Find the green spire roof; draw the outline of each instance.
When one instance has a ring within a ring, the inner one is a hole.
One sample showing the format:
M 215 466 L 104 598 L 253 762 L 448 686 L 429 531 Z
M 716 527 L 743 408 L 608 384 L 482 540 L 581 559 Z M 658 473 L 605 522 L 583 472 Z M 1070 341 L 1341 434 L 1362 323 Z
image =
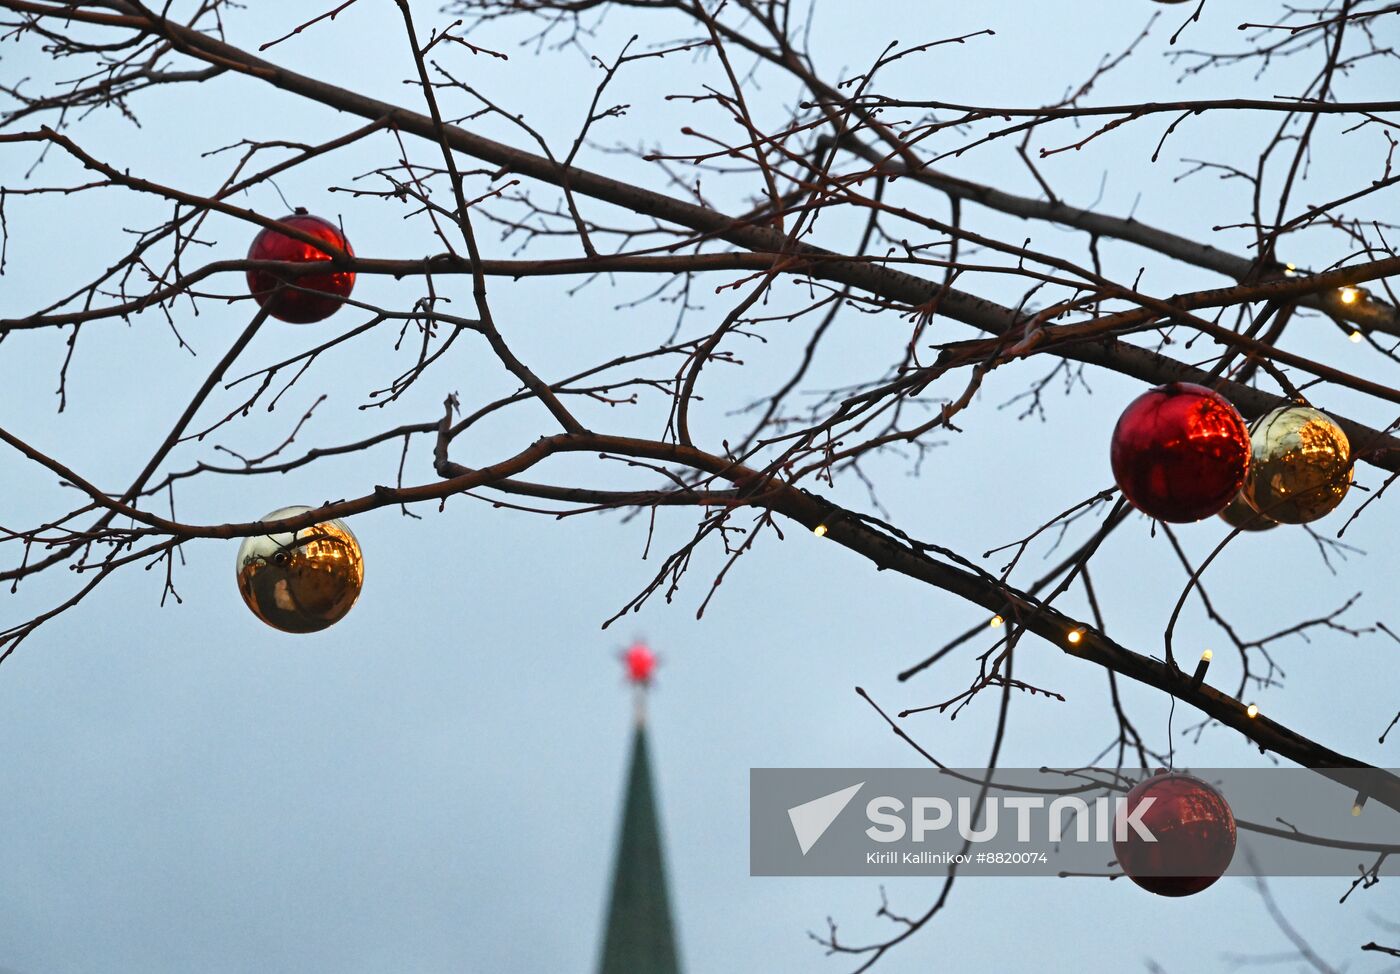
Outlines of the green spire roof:
M 650 767 L 645 726 L 639 719 L 634 736 L 623 817 L 620 831 L 599 974 L 676 974 L 680 971 L 667 887 L 660 829 Z

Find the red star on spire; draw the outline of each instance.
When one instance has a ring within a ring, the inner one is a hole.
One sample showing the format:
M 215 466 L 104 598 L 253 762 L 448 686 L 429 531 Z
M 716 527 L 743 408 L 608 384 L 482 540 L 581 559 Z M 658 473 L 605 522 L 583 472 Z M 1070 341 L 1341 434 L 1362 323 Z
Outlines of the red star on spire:
M 650 686 L 657 663 L 657 656 L 646 643 L 639 640 L 632 645 L 621 655 L 627 670 L 627 676 L 629 681 L 638 686 Z

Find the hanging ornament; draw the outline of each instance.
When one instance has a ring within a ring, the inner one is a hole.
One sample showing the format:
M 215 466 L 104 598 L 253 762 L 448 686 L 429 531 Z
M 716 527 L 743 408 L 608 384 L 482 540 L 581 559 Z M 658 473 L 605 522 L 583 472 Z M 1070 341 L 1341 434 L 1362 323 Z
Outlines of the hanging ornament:
M 1266 531 L 1278 526 L 1278 521 L 1266 515 L 1258 513 L 1248 503 L 1241 492 L 1235 496 L 1218 516 L 1233 528 L 1238 528 L 1246 532 L 1257 532 Z
M 334 518 L 297 531 L 252 536 L 243 541 L 237 555 L 237 581 L 244 601 L 257 617 L 274 628 L 290 633 L 305 633 L 323 630 L 343 618 L 355 603 L 363 583 L 363 555 L 356 537 L 342 521 Z M 291 506 L 268 513 L 261 521 L 281 520 L 311 511 L 307 506 Z
M 1151 389 L 1134 400 L 1122 414 L 1112 435 L 1111 464 L 1118 487 L 1134 506 L 1151 517 L 1168 522 L 1193 522 L 1222 511 L 1243 485 L 1249 462 L 1249 431 L 1240 415 L 1228 400 L 1204 386 L 1186 383 L 1172 383 Z
M 1116 822 L 1114 852 L 1126 875 L 1140 887 L 1158 895 L 1176 897 L 1192 895 L 1207 888 L 1223 875 L 1233 859 L 1236 842 L 1236 825 L 1232 811 L 1220 792 L 1205 782 L 1187 774 L 1162 771 L 1132 787 L 1119 810 L 1120 817 L 1132 814 L 1147 798 L 1153 801 L 1137 818 L 1157 841 L 1146 842 L 1130 824 L 1125 831 L 1126 838 L 1120 841 Z
M 345 269 L 323 274 L 284 276 L 266 270 L 250 270 L 247 274 L 248 287 L 259 306 L 267 308 L 271 316 L 290 323 L 309 323 L 323 320 L 337 311 L 353 289 L 356 273 Z M 286 235 L 274 228 L 264 228 L 255 238 L 248 252 L 248 260 L 302 263 L 331 260 L 329 254 L 310 244 Z M 333 245 L 353 257 L 353 251 L 346 237 L 336 225 L 319 217 L 309 215 L 306 209 L 298 207 L 294 214 L 283 217 L 280 222 Z
M 1317 520 L 1335 509 L 1346 495 L 1352 479 L 1352 467 L 1348 437 L 1335 421 L 1321 411 L 1305 406 L 1286 406 L 1273 410 L 1255 421 L 1251 428 L 1252 459 L 1243 495 L 1253 509 L 1279 522 L 1299 524 Z

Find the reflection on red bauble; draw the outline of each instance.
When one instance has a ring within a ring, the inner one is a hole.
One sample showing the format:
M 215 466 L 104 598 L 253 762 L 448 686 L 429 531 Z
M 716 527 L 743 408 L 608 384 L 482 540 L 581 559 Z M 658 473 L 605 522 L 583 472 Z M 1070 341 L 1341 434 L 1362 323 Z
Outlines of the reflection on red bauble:
M 1250 456 L 1250 435 L 1243 418 L 1228 400 L 1203 386 L 1186 383 L 1172 383 L 1152 389 L 1135 399 L 1122 414 L 1113 433 L 1110 458 L 1116 482 L 1125 496 L 1136 508 L 1156 519 L 1171 522 L 1193 522 L 1219 513 L 1231 502 L 1246 478 Z
M 250 271 L 247 275 L 248 286 L 258 304 L 266 308 L 271 316 L 290 323 L 310 323 L 325 319 L 341 307 L 344 298 L 350 296 L 355 280 L 353 271 L 333 271 L 329 273 L 286 277 L 267 271 Z M 264 228 L 253 241 L 248 253 L 248 260 L 278 261 L 299 263 L 331 260 L 329 254 L 310 244 L 286 235 L 273 228 Z M 326 242 L 353 256 L 353 251 L 345 236 L 335 224 L 307 213 L 305 209 L 298 208 L 294 214 L 283 217 L 280 222 Z M 284 281 L 293 287 L 276 288 Z
M 1119 811 L 1120 817 L 1131 813 L 1147 798 L 1153 801 L 1138 818 L 1157 841 L 1147 842 L 1129 825 L 1123 841 L 1115 827 L 1114 848 L 1119 864 L 1134 883 L 1157 895 L 1176 897 L 1192 895 L 1206 889 L 1225 873 L 1235 853 L 1236 825 L 1232 811 L 1222 795 L 1214 787 L 1188 774 L 1161 772 L 1132 787 Z

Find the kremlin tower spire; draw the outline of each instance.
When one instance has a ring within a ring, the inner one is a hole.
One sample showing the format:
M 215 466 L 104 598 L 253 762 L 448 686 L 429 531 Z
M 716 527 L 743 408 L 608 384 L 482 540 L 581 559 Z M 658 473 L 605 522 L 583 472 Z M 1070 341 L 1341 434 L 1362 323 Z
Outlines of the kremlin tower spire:
M 600 964 L 598 974 L 678 974 L 680 969 L 666 877 L 657 803 L 651 774 L 646 725 L 646 695 L 651 685 L 658 658 L 647 645 L 638 641 L 622 655 L 635 695 L 636 721 Z

